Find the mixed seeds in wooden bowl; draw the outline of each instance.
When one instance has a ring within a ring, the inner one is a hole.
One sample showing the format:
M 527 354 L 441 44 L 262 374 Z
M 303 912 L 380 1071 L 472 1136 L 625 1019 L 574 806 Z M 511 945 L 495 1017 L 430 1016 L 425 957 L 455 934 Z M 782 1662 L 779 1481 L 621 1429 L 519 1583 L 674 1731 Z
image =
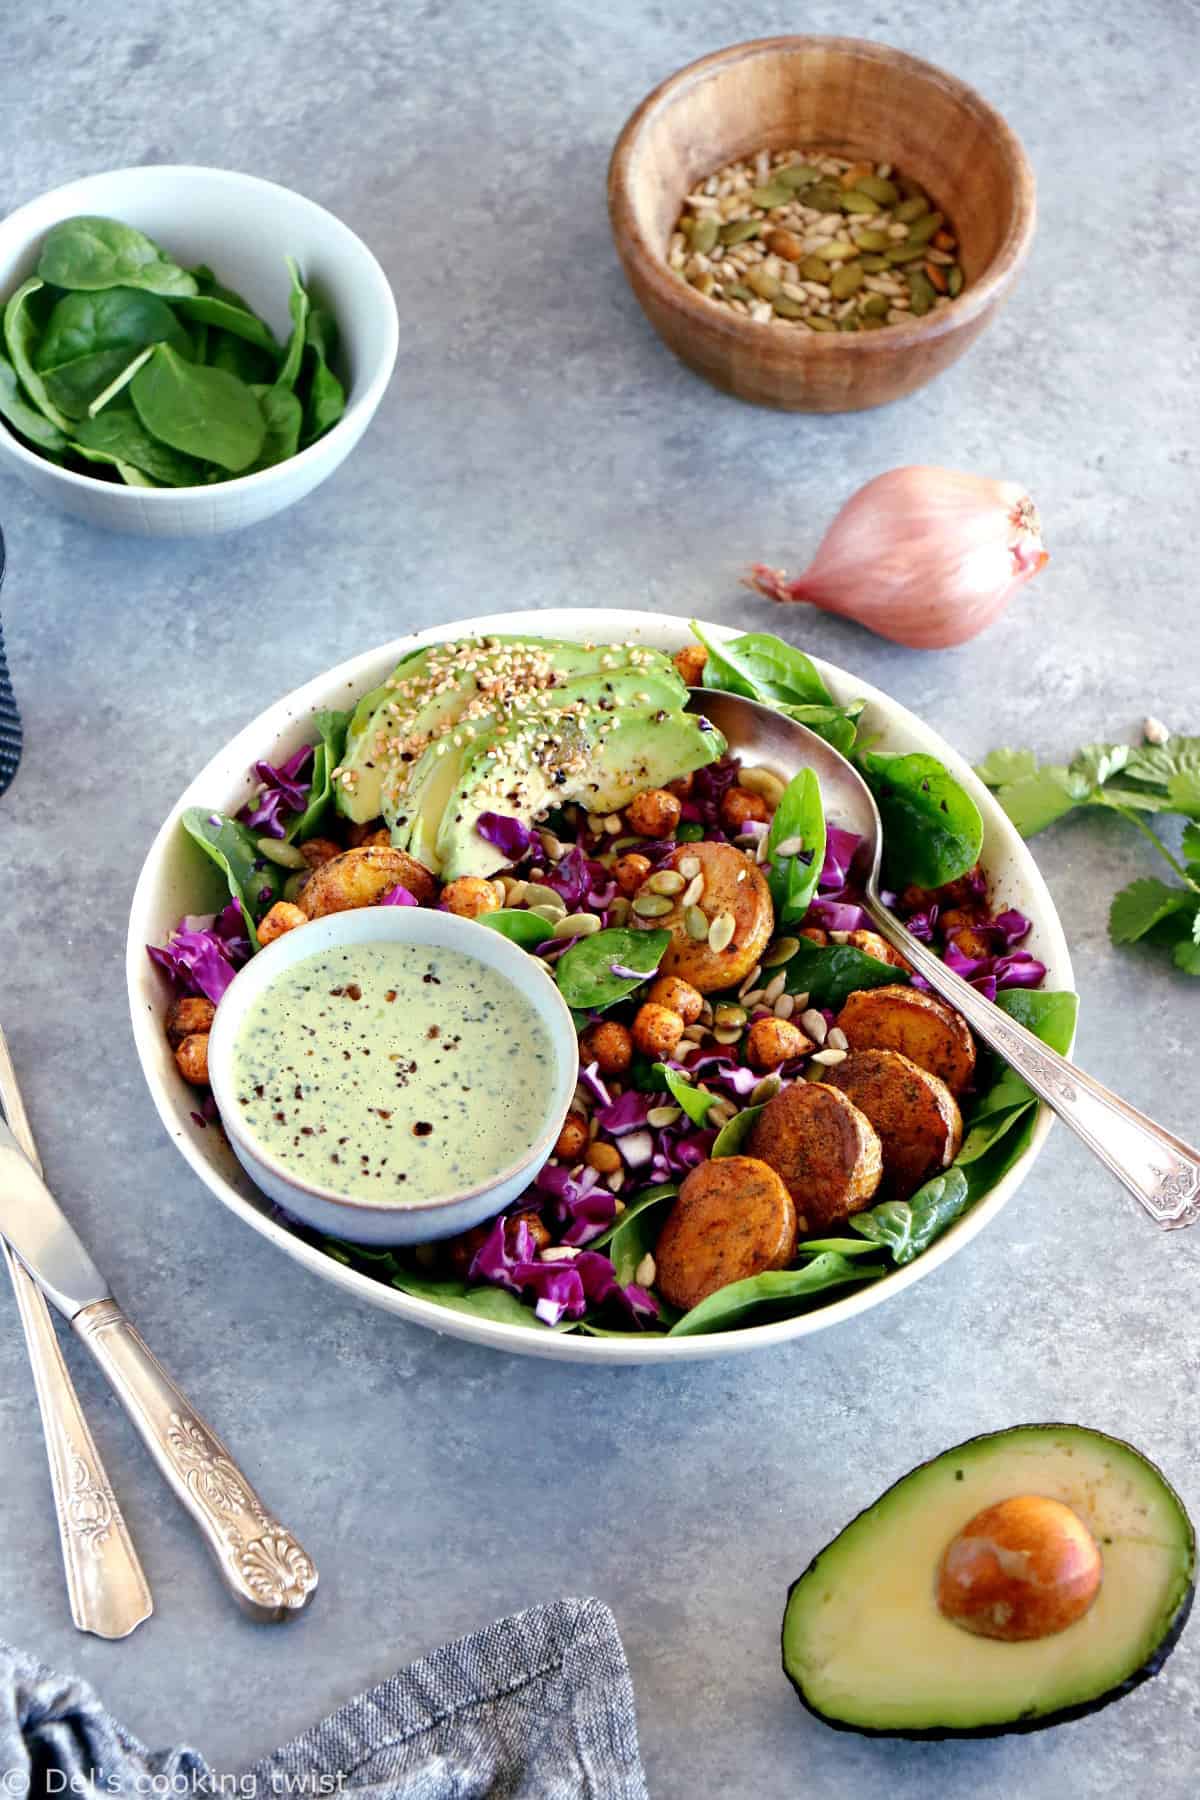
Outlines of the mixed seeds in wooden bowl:
M 800 152 L 760 150 L 754 157 L 729 163 L 687 195 L 667 252 L 670 266 L 699 293 L 759 323 L 782 322 L 818 332 L 853 332 L 905 325 L 947 305 L 962 292 L 964 281 L 955 232 L 920 185 L 887 164 Z

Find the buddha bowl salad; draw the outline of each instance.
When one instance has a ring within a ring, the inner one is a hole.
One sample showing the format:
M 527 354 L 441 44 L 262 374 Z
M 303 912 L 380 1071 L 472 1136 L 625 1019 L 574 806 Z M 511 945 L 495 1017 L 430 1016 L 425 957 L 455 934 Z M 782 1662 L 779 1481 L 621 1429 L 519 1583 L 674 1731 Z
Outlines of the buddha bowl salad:
M 1023 947 L 1031 923 L 988 890 L 977 807 L 936 759 L 856 748 L 858 704 L 836 704 L 807 656 L 773 636 L 751 634 L 720 645 L 699 640 L 671 657 L 648 648 L 488 636 L 416 649 L 350 713 L 317 713 L 310 743 L 279 765 L 255 764 L 255 792 L 236 818 L 192 808 L 183 827 L 223 872 L 232 897 L 216 917 L 184 918 L 165 947 L 149 949 L 175 990 L 164 1024 L 183 1080 L 207 1089 L 207 1030 L 236 969 L 263 944 L 328 912 L 373 904 L 438 906 L 474 918 L 521 944 L 557 982 L 579 1025 L 580 1083 L 551 1159 L 510 1212 L 458 1238 L 395 1252 L 313 1237 L 329 1255 L 417 1297 L 508 1323 L 600 1335 L 705 1333 L 783 1319 L 912 1261 L 997 1182 L 1029 1146 L 1038 1103 L 1023 1081 L 976 1046 L 969 1028 L 867 924 L 856 876 L 857 839 L 824 816 L 816 775 L 743 766 L 708 720 L 684 709 L 689 685 L 756 697 L 808 725 L 856 760 L 882 808 L 889 905 L 958 972 L 1060 1051 L 1071 1042 L 1076 997 L 1043 990 L 1045 966 Z M 210 1093 L 192 1114 L 199 1128 L 220 1128 Z

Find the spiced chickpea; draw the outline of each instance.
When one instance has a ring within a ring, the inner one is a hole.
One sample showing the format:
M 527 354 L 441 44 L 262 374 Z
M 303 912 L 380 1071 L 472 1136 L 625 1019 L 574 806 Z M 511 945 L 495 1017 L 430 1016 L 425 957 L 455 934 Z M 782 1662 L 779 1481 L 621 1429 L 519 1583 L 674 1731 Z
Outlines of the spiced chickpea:
M 332 860 L 341 854 L 341 847 L 328 838 L 315 837 L 298 846 L 300 853 L 310 869 L 318 867 Z
M 266 945 L 290 931 L 308 923 L 308 916 L 298 905 L 285 901 L 280 901 L 273 905 L 258 925 L 257 932 L 260 945 Z
M 651 788 L 637 794 L 626 809 L 626 816 L 632 829 L 640 835 L 649 838 L 663 838 L 672 836 L 680 821 L 682 808 L 680 799 L 663 788 Z
M 205 1087 L 208 1083 L 208 1054 L 209 1036 L 206 1032 L 192 1034 L 184 1038 L 175 1050 L 175 1060 L 180 1073 L 186 1081 L 193 1085 Z
M 816 927 L 800 928 L 797 935 L 821 947 L 828 945 L 828 934 L 824 929 Z
M 666 784 L 666 791 L 682 801 L 688 799 L 692 792 L 694 784 L 694 776 L 691 772 L 683 776 L 675 778 Z
M 368 842 L 377 839 L 381 820 L 373 820 L 365 823 L 349 822 L 346 827 L 346 837 L 348 846 L 352 848 L 359 848 Z
M 701 684 L 704 669 L 708 659 L 708 651 L 701 645 L 687 645 L 675 653 L 672 660 L 680 677 L 688 687 L 693 687 Z
M 662 1058 L 672 1055 L 680 1041 L 685 1023 L 679 1014 L 660 1004 L 646 1002 L 639 1009 L 633 1024 L 633 1040 L 636 1048 L 647 1056 Z
M 602 1075 L 619 1075 L 629 1069 L 633 1054 L 633 1040 L 627 1027 L 617 1021 L 601 1021 L 585 1029 L 580 1038 L 580 1064 L 585 1067 L 595 1062 Z
M 554 1154 L 565 1162 L 571 1163 L 579 1161 L 589 1141 L 589 1130 L 587 1121 L 583 1114 L 571 1111 L 565 1119 L 554 1148 Z
M 622 1160 L 620 1154 L 615 1146 L 605 1142 L 595 1141 L 589 1147 L 585 1157 L 586 1164 L 602 1174 L 613 1174 L 622 1168 Z
M 736 835 L 750 822 L 766 822 L 770 815 L 764 797 L 734 785 L 723 796 L 720 807 L 721 820 L 726 829 Z
M 391 847 L 391 832 L 386 828 L 381 828 L 368 833 L 361 841 L 360 847 L 370 848 L 379 847 Z
M 812 1049 L 812 1044 L 805 1034 L 789 1021 L 771 1016 L 756 1018 L 748 1029 L 744 1046 L 745 1058 L 752 1068 L 762 1073 L 773 1071 L 788 1061 Z
M 487 879 L 475 877 L 461 877 L 448 883 L 442 891 L 441 901 L 446 910 L 457 916 L 473 919 L 499 909 L 501 902 L 496 884 Z
M 688 981 L 672 976 L 658 976 L 647 991 L 647 1001 L 677 1014 L 685 1025 L 693 1024 L 699 1019 L 704 1003 L 702 994 Z
M 178 1048 L 185 1038 L 193 1034 L 204 1034 L 210 1030 L 215 1014 L 215 1005 L 206 998 L 198 996 L 185 996 L 174 999 L 167 1011 L 164 1023 L 166 1035 L 173 1050 Z
M 634 852 L 622 855 L 615 864 L 614 874 L 621 892 L 630 897 L 636 894 L 651 871 L 651 865 L 649 859 L 639 853 Z
M 451 1266 L 460 1279 L 466 1279 L 475 1256 L 493 1230 L 495 1221 L 489 1220 L 447 1241 L 446 1248 Z M 524 1223 L 532 1233 L 535 1255 L 548 1247 L 551 1241 L 551 1233 L 536 1212 L 525 1212 L 509 1215 L 505 1221 L 504 1233 L 505 1247 L 510 1256 L 515 1255 L 519 1224 Z

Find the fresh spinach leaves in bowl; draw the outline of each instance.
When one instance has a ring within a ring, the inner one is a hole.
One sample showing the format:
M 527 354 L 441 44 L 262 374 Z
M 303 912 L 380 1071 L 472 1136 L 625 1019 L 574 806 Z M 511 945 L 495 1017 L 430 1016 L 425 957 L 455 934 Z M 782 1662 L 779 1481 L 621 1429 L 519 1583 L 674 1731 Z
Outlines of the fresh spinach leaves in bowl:
M 0 418 L 28 447 L 57 464 L 135 487 L 194 487 L 259 472 L 294 456 L 331 429 L 345 410 L 345 392 L 330 363 L 338 342 L 336 320 L 307 290 L 295 259 L 289 258 L 291 332 L 283 345 L 241 295 L 223 285 L 208 265 L 186 269 L 140 230 L 113 219 L 83 214 L 54 225 L 43 243 L 36 272 L 18 287 L 3 309 L 4 350 L 0 355 Z

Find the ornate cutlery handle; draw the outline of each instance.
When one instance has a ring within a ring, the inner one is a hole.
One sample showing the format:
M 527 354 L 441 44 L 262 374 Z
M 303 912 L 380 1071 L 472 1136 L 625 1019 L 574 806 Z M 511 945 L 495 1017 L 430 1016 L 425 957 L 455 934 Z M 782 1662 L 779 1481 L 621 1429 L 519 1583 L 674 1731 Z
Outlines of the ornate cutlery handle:
M 880 933 L 898 949 L 938 994 L 962 1013 L 978 1036 L 993 1047 L 1118 1178 L 1159 1226 L 1168 1230 L 1200 1221 L 1200 1152 L 1133 1107 L 1028 1031 L 951 970 L 879 905 L 871 901 L 867 907 Z
M 199 1527 L 233 1595 L 250 1615 L 263 1622 L 284 1620 L 306 1606 L 319 1580 L 315 1566 L 293 1535 L 268 1512 L 219 1439 L 195 1413 L 114 1300 L 106 1299 L 84 1308 L 71 1323 L 96 1358 L 173 1491 Z
M 154 1611 L 150 1589 L 69 1376 L 45 1300 L 25 1268 L 4 1243 L 3 1254 L 13 1285 L 24 1330 L 41 1415 L 56 1508 L 71 1615 L 77 1628 L 111 1640 L 125 1637 Z

